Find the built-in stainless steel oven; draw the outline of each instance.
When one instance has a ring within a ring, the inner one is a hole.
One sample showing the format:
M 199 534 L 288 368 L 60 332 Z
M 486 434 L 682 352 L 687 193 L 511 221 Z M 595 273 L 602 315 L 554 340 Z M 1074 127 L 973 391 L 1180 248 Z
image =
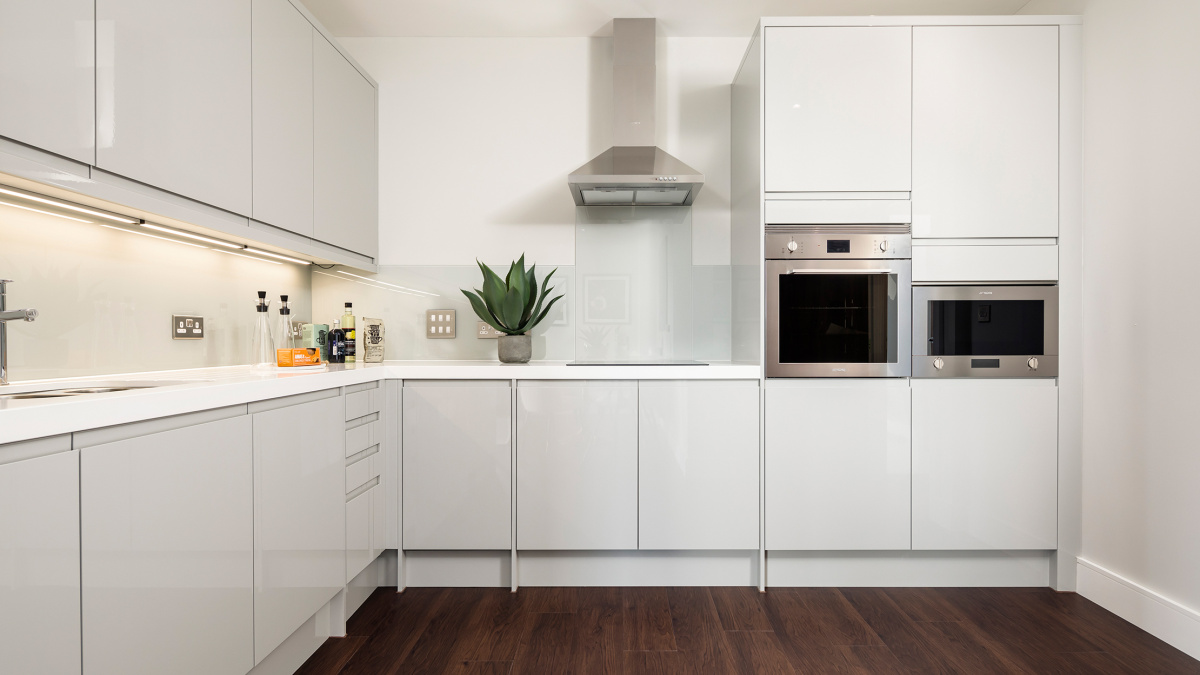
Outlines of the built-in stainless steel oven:
M 912 375 L 916 377 L 1053 377 L 1058 375 L 1058 287 L 1051 285 L 1030 285 L 964 286 L 918 286 L 913 289 L 913 339 Z
M 766 373 L 768 377 L 904 377 L 910 374 L 911 260 L 911 237 L 909 225 L 790 225 L 768 226 L 766 236 Z

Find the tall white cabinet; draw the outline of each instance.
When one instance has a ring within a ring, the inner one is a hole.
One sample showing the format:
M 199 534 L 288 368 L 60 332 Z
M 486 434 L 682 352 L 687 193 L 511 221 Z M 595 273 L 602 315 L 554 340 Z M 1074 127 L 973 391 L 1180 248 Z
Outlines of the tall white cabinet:
M 251 160 L 251 3 L 243 0 L 96 0 L 98 72 L 97 77 L 97 142 L 96 167 L 236 213 L 249 214 L 252 207 Z
M 80 576 L 79 559 L 79 456 L 72 449 L 69 435 L 30 442 L 0 446 L 0 608 L 0 667 L 4 672 L 55 675 L 79 675 L 81 667 Z
M 130 673 L 177 673 L 181 675 L 242 675 L 254 665 L 253 524 L 251 420 L 236 408 L 227 419 L 179 426 L 175 418 L 75 435 L 80 448 L 82 561 L 83 671 L 89 675 L 126 675 Z M 162 425 L 177 427 L 154 433 Z
M 913 380 L 913 427 L 912 528 L 914 550 L 1055 549 L 1057 545 L 1058 391 L 1055 379 L 981 379 Z
M 924 26 L 913 28 L 912 85 L 913 124 L 912 189 L 913 236 L 955 238 L 1054 237 L 1058 236 L 1059 139 L 1059 28 L 1055 26 Z
M 836 26 L 802 27 L 766 27 L 765 32 L 765 191 L 770 192 L 834 192 L 909 191 L 911 183 L 912 61 L 912 28 L 905 26 Z
M 517 399 L 517 547 L 526 550 L 633 550 L 638 548 L 638 383 L 634 381 L 520 381 Z
M 910 395 L 908 379 L 885 378 L 877 379 L 805 379 L 768 381 L 766 392 L 766 548 L 773 550 L 902 550 L 910 548 Z
M 49 0 L 34 2 L 22 0 L 0 0 L 0 93 L 0 135 L 88 164 L 95 162 L 95 6 L 93 0 Z

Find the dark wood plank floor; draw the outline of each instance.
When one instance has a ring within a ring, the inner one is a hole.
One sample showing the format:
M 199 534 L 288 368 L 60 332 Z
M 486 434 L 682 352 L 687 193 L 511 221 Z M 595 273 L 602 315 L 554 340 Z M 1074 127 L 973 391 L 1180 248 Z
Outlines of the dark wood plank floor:
M 1080 596 L 1043 589 L 772 588 L 765 595 L 750 587 L 681 588 L 524 588 L 514 595 L 506 589 L 409 589 L 403 594 L 381 587 L 348 622 L 348 637 L 330 639 L 297 671 L 305 675 L 383 675 L 395 673 L 442 673 L 460 675 L 677 673 L 681 674 L 908 673 L 1038 673 L 1200 674 L 1200 663 Z

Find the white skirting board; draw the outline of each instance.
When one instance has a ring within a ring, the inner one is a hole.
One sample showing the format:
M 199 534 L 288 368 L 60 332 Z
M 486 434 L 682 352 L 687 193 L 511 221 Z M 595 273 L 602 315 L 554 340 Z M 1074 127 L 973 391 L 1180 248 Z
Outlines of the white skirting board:
M 897 587 L 1043 587 L 1048 586 L 1050 553 L 1046 551 L 911 551 L 877 552 L 872 551 L 822 552 L 767 551 L 767 587 L 825 587 L 834 586 L 853 587 L 874 586 Z
M 517 557 L 517 586 L 724 586 L 757 584 L 757 551 L 521 551 Z M 512 585 L 512 559 L 510 551 L 408 551 L 404 557 L 405 583 L 411 587 L 508 587 Z
M 1077 558 L 1078 591 L 1081 595 L 1195 658 L 1200 659 L 1200 611 L 1190 608 L 1103 567 L 1083 558 Z

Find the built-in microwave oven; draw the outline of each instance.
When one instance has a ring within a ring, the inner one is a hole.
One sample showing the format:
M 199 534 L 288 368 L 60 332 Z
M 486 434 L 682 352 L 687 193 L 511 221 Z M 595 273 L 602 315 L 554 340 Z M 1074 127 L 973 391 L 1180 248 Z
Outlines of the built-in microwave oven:
M 917 377 L 1055 377 L 1058 373 L 1058 287 L 1053 285 L 962 286 L 917 286 L 913 288 L 912 376 Z

